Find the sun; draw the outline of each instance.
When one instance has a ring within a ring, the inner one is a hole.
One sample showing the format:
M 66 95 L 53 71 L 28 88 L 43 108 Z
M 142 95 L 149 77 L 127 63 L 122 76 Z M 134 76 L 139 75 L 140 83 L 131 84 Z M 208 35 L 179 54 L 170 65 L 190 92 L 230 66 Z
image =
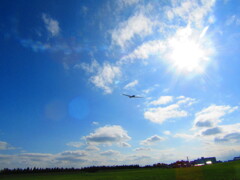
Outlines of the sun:
M 206 40 L 201 34 L 201 33 L 197 36 L 192 36 L 194 35 L 187 33 L 189 34 L 185 34 L 175 37 L 169 40 L 169 49 L 168 57 L 167 57 L 171 65 L 171 67 L 178 72 L 189 73 L 203 73 L 206 67 L 210 60 L 211 49 L 206 42 Z

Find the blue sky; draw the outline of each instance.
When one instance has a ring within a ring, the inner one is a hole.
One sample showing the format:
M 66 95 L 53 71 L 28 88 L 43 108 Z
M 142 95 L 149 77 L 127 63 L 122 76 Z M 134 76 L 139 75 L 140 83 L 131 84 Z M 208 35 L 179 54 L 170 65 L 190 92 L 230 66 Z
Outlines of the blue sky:
M 168 163 L 182 159 L 215 156 L 219 160 L 231 159 L 240 154 L 239 89 L 240 76 L 239 72 L 240 4 L 237 0 L 159 0 L 152 1 L 136 0 L 103 0 L 99 1 L 87 0 L 52 1 L 46 2 L 36 0 L 32 1 L 17 0 L 19 1 L 0 1 L 0 84 L 0 168 L 31 167 L 79 167 L 95 165 L 138 164 L 142 165 L 160 162 Z M 145 98 L 131 99 L 121 93 L 138 95 Z

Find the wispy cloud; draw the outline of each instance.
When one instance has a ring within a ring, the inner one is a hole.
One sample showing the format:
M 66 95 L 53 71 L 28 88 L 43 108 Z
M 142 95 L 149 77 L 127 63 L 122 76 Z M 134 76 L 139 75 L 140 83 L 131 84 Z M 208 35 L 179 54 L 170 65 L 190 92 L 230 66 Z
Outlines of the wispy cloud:
M 82 142 L 70 142 L 65 145 L 70 146 L 77 148 L 78 148 L 84 145 Z
M 99 122 L 94 121 L 93 120 L 92 125 L 99 125 Z
M 148 60 L 152 56 L 159 57 L 160 60 L 164 61 L 168 64 L 170 64 L 174 67 L 179 70 L 186 67 L 188 71 L 199 70 L 197 71 L 202 72 L 205 67 L 214 53 L 215 52 L 211 44 L 210 40 L 205 37 L 208 27 L 205 27 L 201 29 L 195 29 L 189 25 L 185 27 L 181 27 L 177 28 L 174 35 L 170 34 L 167 34 L 167 38 L 160 40 L 156 40 L 145 42 L 141 45 L 136 48 L 129 54 L 122 57 L 118 62 L 118 64 L 127 64 L 135 62 L 137 59 Z M 192 52 L 189 51 L 190 48 Z
M 100 88 L 104 90 L 105 94 L 106 92 L 107 94 L 112 93 L 112 90 L 111 85 L 115 82 L 113 81 L 121 75 L 121 71 L 119 67 L 112 65 L 108 63 L 104 63 L 102 67 L 98 69 L 98 73 L 90 78 L 90 80 L 95 86 Z
M 95 85 L 97 87 L 104 90 L 105 93 L 108 94 L 112 93 L 113 90 L 112 87 L 114 84 L 115 80 L 121 76 L 121 70 L 119 66 L 116 66 L 106 62 L 101 66 L 95 59 L 91 64 L 82 63 L 82 64 L 75 66 L 75 68 L 81 68 L 92 75 L 89 79 L 91 83 Z
M 0 141 L 0 150 L 6 150 L 8 145 L 8 143 L 6 142 Z
M 168 64 L 169 63 L 174 69 L 181 70 L 183 69 L 191 72 L 196 71 L 202 73 L 209 62 L 210 58 L 215 52 L 211 41 L 206 37 L 207 31 L 209 28 L 209 24 L 213 23 L 214 17 L 212 13 L 212 9 L 215 3 L 215 0 L 198 2 L 199 1 L 192 1 L 188 0 L 184 1 L 172 0 L 170 6 L 164 10 L 167 19 L 162 22 L 156 19 L 153 21 L 148 21 L 151 25 L 149 30 L 145 32 L 152 33 L 158 27 L 162 35 L 154 40 L 146 41 L 136 47 L 133 51 L 128 54 L 123 56 L 117 63 L 121 65 L 136 62 L 137 59 L 148 60 L 152 56 L 157 56 L 159 60 L 164 61 Z M 113 35 L 115 44 L 119 44 L 120 46 L 124 47 L 128 40 L 132 38 L 135 33 L 129 33 L 128 37 L 122 38 L 118 37 L 118 41 Z M 128 34 L 119 32 L 125 32 L 126 27 L 131 27 L 126 25 L 126 21 L 124 26 L 112 34 Z M 142 29 L 146 29 L 142 27 L 139 31 L 135 31 L 138 35 Z M 147 33 L 141 33 L 145 35 Z M 190 47 L 191 51 L 188 51 Z M 150 19 L 147 15 L 146 17 Z
M 76 69 L 80 69 L 79 68 L 84 70 L 88 73 L 94 73 L 98 68 L 99 70 L 99 66 L 100 66 L 98 62 L 94 59 L 90 64 L 85 63 L 77 64 L 73 67 Z
M 196 136 L 197 135 L 193 134 L 188 133 L 190 134 L 184 133 L 176 133 L 173 137 L 177 138 L 181 138 L 185 140 L 192 140 L 196 138 Z
M 144 37 L 145 36 L 152 33 L 152 28 L 153 24 L 151 20 L 147 17 L 139 12 L 131 17 L 126 21 L 120 23 L 119 26 L 112 31 L 112 38 L 113 44 L 115 44 L 119 46 L 123 49 L 125 49 L 128 42 L 129 43 L 130 43 L 132 38 L 134 38 L 134 36 Z
M 176 0 L 172 0 L 172 6 L 166 13 L 169 20 L 177 20 L 181 21 L 179 22 L 190 23 L 196 26 L 197 27 L 202 27 L 205 23 L 206 20 L 206 16 L 210 13 L 211 13 L 213 7 L 215 3 L 215 0 L 203 1 L 200 2 L 198 1 L 185 0 L 185 1 Z
M 22 46 L 26 48 L 30 48 L 35 52 L 41 52 L 46 50 L 50 50 L 51 49 L 51 45 L 47 43 L 45 43 L 38 41 L 34 41 L 31 39 L 20 39 L 20 42 Z
M 135 4 L 139 2 L 140 1 L 142 0 L 118 0 L 118 4 L 121 6 L 130 6 Z
M 229 25 L 227 26 L 232 25 L 240 25 L 240 17 L 237 16 L 237 15 L 233 15 L 229 17 L 226 21 L 226 25 Z
M 88 13 L 89 9 L 87 6 L 82 6 L 81 9 L 81 13 L 82 11 L 83 15 L 86 15 Z
M 12 150 L 17 148 L 11 146 L 9 143 L 2 141 L 0 141 L 0 150 Z
M 118 64 L 125 64 L 132 63 L 137 59 L 147 59 L 151 56 L 156 55 L 160 55 L 165 52 L 167 47 L 166 46 L 165 42 L 164 42 L 160 40 L 155 40 L 151 41 L 145 42 L 143 44 L 137 47 L 134 51 L 129 54 L 122 57 L 118 62 Z
M 134 87 L 138 84 L 138 80 L 135 80 L 131 82 L 124 86 L 124 89 L 129 89 Z
M 134 149 L 134 151 L 151 151 L 151 148 L 144 147 L 141 147 Z
M 42 14 L 42 18 L 45 24 L 46 29 L 49 31 L 52 36 L 56 36 L 60 33 L 60 29 L 58 21 L 52 18 L 48 15 L 44 13 Z
M 44 153 L 23 153 L 18 156 L 22 159 L 25 159 L 33 161 L 45 161 L 50 159 L 51 157 L 52 159 L 52 154 Z

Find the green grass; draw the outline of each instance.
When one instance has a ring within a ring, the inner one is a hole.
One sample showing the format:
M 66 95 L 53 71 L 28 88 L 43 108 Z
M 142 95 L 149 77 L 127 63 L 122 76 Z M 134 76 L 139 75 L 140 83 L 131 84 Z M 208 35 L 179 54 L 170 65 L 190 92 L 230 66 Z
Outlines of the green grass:
M 8 175 L 0 176 L 0 180 L 176 180 L 220 180 L 240 180 L 240 161 L 233 162 L 223 163 L 198 167 L 185 168 L 167 169 L 152 168 L 146 169 L 134 169 L 124 170 L 104 171 L 93 173 L 52 173 L 32 174 L 12 175 Z

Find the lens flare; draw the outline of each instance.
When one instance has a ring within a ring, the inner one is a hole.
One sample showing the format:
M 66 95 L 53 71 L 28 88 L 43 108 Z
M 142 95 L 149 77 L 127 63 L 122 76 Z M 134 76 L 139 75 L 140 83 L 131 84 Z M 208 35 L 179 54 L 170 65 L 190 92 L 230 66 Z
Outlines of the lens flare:
M 171 65 L 177 72 L 190 73 L 192 72 L 197 73 L 203 73 L 206 67 L 210 61 L 210 56 L 212 55 L 213 51 L 208 39 L 204 37 L 207 30 L 207 28 L 206 28 L 201 32 L 193 32 L 193 30 L 189 27 L 186 28 L 181 30 L 182 31 L 177 32 L 175 36 L 169 40 L 169 51 L 167 55 L 167 59 L 168 59 Z

